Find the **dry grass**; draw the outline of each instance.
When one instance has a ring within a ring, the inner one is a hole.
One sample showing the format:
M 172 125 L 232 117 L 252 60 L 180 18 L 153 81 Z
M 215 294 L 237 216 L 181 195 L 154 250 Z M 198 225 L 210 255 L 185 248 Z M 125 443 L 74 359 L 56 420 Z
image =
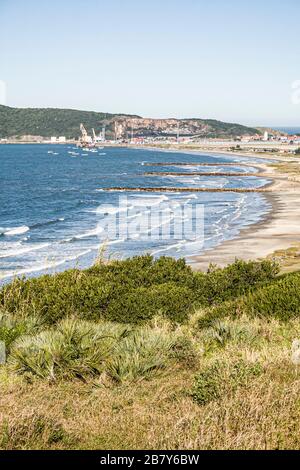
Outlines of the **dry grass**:
M 232 332 L 222 342 L 209 331 L 195 331 L 195 319 L 188 325 L 182 328 L 181 334 L 192 334 L 195 343 L 199 345 L 199 363 L 192 369 L 178 362 L 158 376 L 131 384 L 116 385 L 102 378 L 84 383 L 80 381 L 61 381 L 51 384 L 39 379 L 26 379 L 15 375 L 3 368 L 0 377 L 0 417 L 1 421 L 0 444 L 2 449 L 20 448 L 53 449 L 139 449 L 297 449 L 300 445 L 300 378 L 290 361 L 290 344 L 293 339 L 300 336 L 300 324 L 298 320 L 285 325 L 276 321 L 268 322 L 258 319 L 241 318 L 235 321 L 227 320 L 225 326 Z M 203 406 L 196 405 L 191 396 L 195 373 L 216 360 L 221 360 L 228 365 L 238 359 L 261 362 L 263 372 L 249 381 L 245 386 L 226 391 L 222 397 Z
M 288 364 L 282 363 L 283 371 L 278 375 L 277 365 L 271 368 L 249 388 L 239 390 L 233 395 L 203 407 L 197 405 L 186 395 L 192 379 L 186 373 L 177 371 L 172 378 L 159 378 L 150 382 L 140 383 L 133 387 L 114 390 L 98 388 L 90 384 L 65 385 L 61 384 L 50 387 L 43 384 L 27 385 L 22 390 L 22 399 L 18 401 L 15 393 L 5 394 L 2 400 L 1 411 L 5 409 L 6 419 L 14 439 L 4 445 L 4 448 L 34 448 L 135 449 L 139 448 L 152 449 L 295 449 L 300 446 L 300 415 L 299 402 L 300 380 L 295 378 L 291 369 L 286 370 Z M 33 432 L 33 426 L 24 427 L 24 422 L 37 420 L 39 416 L 45 416 L 50 424 L 42 435 Z M 59 441 L 49 440 L 49 433 L 53 432 L 53 422 L 64 433 Z
M 300 270 L 300 244 L 298 243 L 293 244 L 295 245 L 285 250 L 277 250 L 267 257 L 267 259 L 274 260 L 280 264 L 280 268 L 281 274 L 285 274 L 291 272 L 296 272 Z

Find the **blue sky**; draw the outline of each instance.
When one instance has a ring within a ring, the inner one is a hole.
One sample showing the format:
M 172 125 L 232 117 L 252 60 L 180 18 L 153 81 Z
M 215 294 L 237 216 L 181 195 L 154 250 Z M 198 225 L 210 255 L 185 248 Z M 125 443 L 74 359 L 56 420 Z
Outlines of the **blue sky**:
M 152 117 L 195 117 L 212 118 L 258 125 L 300 125 L 300 106 L 292 103 L 292 83 L 300 78 L 300 47 L 299 32 L 300 0 L 240 0 L 187 0 L 183 1 L 171 0 L 50 0 L 0 0 L 0 80 L 6 81 L 7 93 L 6 105 L 25 107 L 64 107 L 99 111 L 132 113 Z

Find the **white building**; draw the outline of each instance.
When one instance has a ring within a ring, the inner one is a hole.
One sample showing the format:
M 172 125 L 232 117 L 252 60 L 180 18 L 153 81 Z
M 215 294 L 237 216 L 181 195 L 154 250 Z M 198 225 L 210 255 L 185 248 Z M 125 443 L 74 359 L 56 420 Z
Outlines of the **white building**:
M 59 143 L 66 143 L 66 137 L 64 136 L 60 136 L 58 139 Z
M 269 139 L 269 134 L 266 130 L 264 133 L 263 141 L 268 141 Z
M 52 136 L 50 140 L 51 142 L 52 143 L 56 143 L 57 142 L 57 138 L 53 136 L 53 138 Z

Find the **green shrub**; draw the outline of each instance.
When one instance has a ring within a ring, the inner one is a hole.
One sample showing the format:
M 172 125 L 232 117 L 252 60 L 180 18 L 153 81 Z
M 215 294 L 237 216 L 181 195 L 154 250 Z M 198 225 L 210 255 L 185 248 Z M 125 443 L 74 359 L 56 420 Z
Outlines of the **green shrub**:
M 236 300 L 230 301 L 212 308 L 208 310 L 205 316 L 199 319 L 199 327 L 203 328 L 210 326 L 217 319 L 228 317 L 235 318 L 243 314 L 254 317 L 274 318 L 285 321 L 298 317 L 300 314 L 300 273 L 292 273 L 283 277 L 264 286 L 260 287 Z
M 89 376 L 100 374 L 105 369 L 105 361 L 109 356 L 116 344 L 127 332 L 127 328 L 120 325 L 116 325 L 108 323 L 98 324 L 70 319 L 64 320 L 53 329 L 44 331 L 33 337 L 23 337 L 13 345 L 9 359 L 9 363 L 16 372 L 23 374 L 31 374 L 36 375 L 41 378 L 46 378 L 52 380 L 63 377 L 70 378 L 78 377 L 84 379 Z
M 26 280 L 16 280 L 0 290 L 0 304 L 11 313 L 26 312 L 27 315 L 38 314 L 50 325 L 70 315 L 75 315 L 81 318 L 92 320 L 97 320 L 103 318 L 128 322 L 134 322 L 152 317 L 156 312 L 157 307 L 162 309 L 166 315 L 178 318 L 187 316 L 182 309 L 190 305 L 191 301 L 181 300 L 182 307 L 178 307 L 179 297 L 183 292 L 185 298 L 191 299 L 192 295 L 184 285 L 184 279 L 192 279 L 193 273 L 183 260 L 176 261 L 169 258 L 162 258 L 156 261 L 150 256 L 142 256 L 123 261 L 116 261 L 108 265 L 98 265 L 87 270 L 71 270 L 53 275 L 45 275 L 38 278 Z M 147 306 L 140 312 L 134 312 L 132 306 L 132 319 L 125 310 L 136 300 L 139 305 L 138 300 L 142 294 L 148 293 L 148 287 L 154 287 L 149 292 Z M 167 295 L 167 287 L 173 287 L 171 294 Z M 178 282 L 178 296 L 176 292 L 177 286 L 174 282 Z M 166 287 L 158 287 L 166 284 Z M 174 300 L 170 298 L 174 295 Z
M 195 377 L 194 387 L 192 391 L 192 396 L 195 402 L 202 406 L 212 401 L 220 399 L 240 387 L 246 386 L 252 379 L 262 373 L 262 366 L 258 363 L 249 363 L 243 360 L 239 360 L 232 364 L 218 361 L 215 361 L 211 366 L 206 368 Z
M 104 314 L 105 318 L 114 321 L 129 323 L 130 322 L 137 323 L 151 319 L 155 314 L 159 313 L 167 317 L 174 322 L 180 323 L 186 320 L 193 306 L 193 292 L 189 289 L 184 287 L 178 286 L 174 283 L 168 283 L 164 284 L 158 285 L 149 288 L 141 287 L 131 291 L 111 301 L 106 313 Z
M 199 273 L 195 273 L 195 294 L 200 305 L 210 305 L 223 302 L 240 296 L 260 284 L 272 281 L 279 272 L 279 268 L 278 264 L 267 260 L 260 262 L 248 262 L 237 260 L 234 263 L 223 269 L 218 268 L 211 266 L 207 274 Z
M 83 319 L 97 321 L 104 319 L 123 322 L 137 323 L 148 320 L 159 312 L 176 322 L 185 321 L 194 306 L 209 306 L 237 296 L 273 279 L 277 272 L 277 266 L 269 261 L 247 263 L 238 261 L 224 269 L 210 269 L 208 273 L 194 273 L 185 261 L 164 257 L 155 260 L 147 254 L 122 261 L 114 261 L 108 264 L 99 263 L 91 268 L 84 270 L 74 269 L 53 275 L 44 275 L 38 278 L 28 279 L 18 279 L 0 289 L 0 308 L 18 317 L 39 316 L 47 325 L 52 325 L 64 318 L 72 316 Z
M 244 346 L 247 345 L 252 346 L 257 343 L 260 338 L 258 326 L 252 325 L 246 317 L 242 320 L 227 319 L 220 320 L 216 319 L 211 321 L 210 327 L 203 329 L 199 337 L 204 344 L 205 350 L 207 351 L 225 347 L 229 343 L 240 344 Z
M 6 352 L 9 352 L 12 345 L 17 339 L 23 335 L 28 335 L 33 334 L 37 332 L 41 326 L 41 322 L 39 318 L 33 316 L 24 319 L 16 318 L 11 314 L 4 312 L 0 312 L 0 341 L 4 341 L 6 348 Z
M 107 306 L 111 292 L 111 286 L 103 283 L 92 276 L 87 276 L 84 271 L 72 270 L 54 275 L 47 275 L 25 281 L 24 280 L 14 281 L 11 288 L 19 294 L 14 299 L 12 295 L 7 295 L 11 286 L 5 286 L 0 297 L 6 309 L 13 313 L 22 312 L 26 311 L 26 315 L 31 315 L 38 314 L 49 324 L 55 323 L 66 316 L 76 314 L 79 316 L 90 318 L 97 315 L 98 319 L 101 311 Z
M 272 317 L 284 321 L 292 319 L 300 315 L 300 273 L 296 273 L 287 276 L 281 279 L 276 283 L 260 288 L 255 292 L 251 293 L 243 298 L 240 305 L 236 307 L 245 312 L 247 315 L 265 317 Z
M 219 399 L 222 395 L 222 386 L 223 382 L 220 369 L 221 365 L 219 363 L 215 363 L 215 364 L 199 373 L 195 378 L 195 382 L 192 394 L 193 399 L 200 405 L 205 405 L 211 401 Z
M 129 335 L 120 342 L 115 349 L 113 354 L 107 363 L 107 371 L 110 377 L 117 382 L 133 381 L 139 379 L 143 379 L 148 378 L 159 371 L 167 367 L 170 352 L 175 341 L 170 334 L 161 330 L 156 330 L 147 326 L 136 331 Z
M 194 341 L 189 337 L 184 335 L 180 335 L 176 339 L 171 351 L 170 357 L 174 359 L 177 362 L 181 363 L 185 367 L 192 368 L 196 367 L 199 362 L 200 356 L 200 350 L 196 346 Z
M 189 286 L 193 286 L 193 273 L 190 267 L 186 265 L 186 261 L 183 259 L 176 260 L 172 258 L 164 256 L 156 259 L 149 255 L 135 257 L 120 261 L 114 261 L 107 265 L 98 265 L 86 270 L 87 273 L 99 277 L 104 281 L 109 282 L 118 282 L 131 288 L 144 287 L 171 282 L 175 282 L 180 285 Z

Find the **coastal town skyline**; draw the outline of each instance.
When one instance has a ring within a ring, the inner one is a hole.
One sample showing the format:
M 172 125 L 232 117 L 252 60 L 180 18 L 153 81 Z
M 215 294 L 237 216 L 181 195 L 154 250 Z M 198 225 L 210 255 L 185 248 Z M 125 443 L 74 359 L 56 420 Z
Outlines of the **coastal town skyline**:
M 80 0 L 59 2 L 55 0 L 41 8 L 36 0 L 25 2 L 3 0 L 0 6 L 0 39 L 2 46 L 2 63 L 0 79 L 5 89 L 5 104 L 14 107 L 56 107 L 118 113 L 131 113 L 154 118 L 209 118 L 255 126 L 299 126 L 300 117 L 300 72 L 299 61 L 300 47 L 297 38 L 297 20 L 300 7 L 296 0 L 289 0 L 283 5 L 278 1 L 267 1 L 262 5 L 256 0 L 246 5 L 234 0 L 226 3 L 216 0 L 210 4 L 189 0 L 183 4 L 179 2 L 139 2 L 131 0 L 125 4 L 115 0 L 109 3 L 91 0 L 86 3 Z M 8 34 L 14 24 L 14 35 Z

